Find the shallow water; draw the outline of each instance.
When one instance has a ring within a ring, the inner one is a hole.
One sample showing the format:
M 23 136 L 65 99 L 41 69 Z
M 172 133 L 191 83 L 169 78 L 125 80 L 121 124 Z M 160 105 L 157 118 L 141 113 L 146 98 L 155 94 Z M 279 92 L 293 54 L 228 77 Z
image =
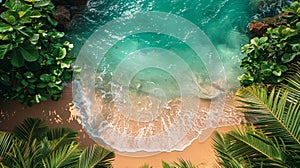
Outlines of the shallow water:
M 69 39 L 77 46 L 73 52 L 78 57 L 75 65 L 82 68 L 81 73 L 77 74 L 73 82 L 74 102 L 78 109 L 86 131 L 99 143 L 120 152 L 154 152 L 182 150 L 197 138 L 204 139 L 209 135 L 201 136 L 202 131 L 221 126 L 238 124 L 241 119 L 232 111 L 224 111 L 227 93 L 238 88 L 239 84 L 236 77 L 240 74 L 239 63 L 241 57 L 240 50 L 241 45 L 248 42 L 246 27 L 256 14 L 251 12 L 258 7 L 258 1 L 240 0 L 141 0 L 133 2 L 129 0 L 89 0 L 84 15 L 79 15 L 73 20 L 72 30 L 68 35 Z

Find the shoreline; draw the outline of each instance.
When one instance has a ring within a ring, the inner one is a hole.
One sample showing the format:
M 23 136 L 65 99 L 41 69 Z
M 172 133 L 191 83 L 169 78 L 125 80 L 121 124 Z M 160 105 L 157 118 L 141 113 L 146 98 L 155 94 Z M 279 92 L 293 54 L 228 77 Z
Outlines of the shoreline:
M 130 157 L 122 155 L 116 153 L 115 161 L 114 159 L 113 163 L 113 167 L 116 168 L 138 168 L 144 165 L 145 164 L 147 164 L 153 168 L 162 168 L 162 160 L 168 163 L 175 162 L 173 161 L 178 161 L 178 158 L 181 158 L 185 160 L 189 160 L 200 168 L 213 168 L 217 167 L 216 163 L 216 159 L 213 147 L 212 146 L 212 141 L 213 133 L 208 139 L 203 142 L 199 142 L 198 140 L 195 140 L 192 144 L 182 151 L 166 152 L 162 152 L 151 156 L 141 157 Z M 225 127 L 221 127 L 216 129 L 218 132 L 223 133 L 227 132 L 233 129 L 236 126 L 229 126 Z
M 1 117 L 0 122 L 0 130 L 5 131 L 11 131 L 14 127 L 20 123 L 26 118 L 30 117 L 35 118 L 40 118 L 45 119 L 47 123 L 50 128 L 61 127 L 66 127 L 78 132 L 79 136 L 79 141 L 80 145 L 85 146 L 89 146 L 96 143 L 94 140 L 90 138 L 76 118 L 72 115 L 72 91 L 71 87 L 66 87 L 63 93 L 62 98 L 58 101 L 48 101 L 33 105 L 32 107 L 26 107 L 15 101 L 7 102 L 0 102 L 0 113 Z M 190 145 L 182 151 L 166 152 L 162 152 L 154 155 L 142 157 L 131 157 L 115 152 L 116 156 L 113 162 L 113 166 L 116 168 L 137 168 L 142 166 L 146 163 L 155 168 L 162 167 L 161 162 L 163 160 L 169 163 L 175 161 L 179 158 L 182 158 L 186 160 L 189 160 L 193 163 L 199 166 L 199 168 L 205 167 L 209 168 L 216 167 L 215 162 L 216 164 L 213 148 L 211 144 L 212 140 L 212 136 L 208 136 L 210 137 L 203 142 L 201 142 L 197 139 L 193 141 L 191 145 Z M 215 129 L 221 132 L 226 132 L 232 129 L 235 126 L 225 126 Z

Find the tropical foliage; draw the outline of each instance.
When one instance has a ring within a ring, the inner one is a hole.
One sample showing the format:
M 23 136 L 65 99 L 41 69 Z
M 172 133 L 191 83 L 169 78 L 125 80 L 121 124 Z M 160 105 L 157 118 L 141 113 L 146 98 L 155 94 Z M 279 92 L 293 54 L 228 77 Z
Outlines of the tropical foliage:
M 77 133 L 67 128 L 59 128 L 49 129 L 44 121 L 39 119 L 28 118 L 11 132 L 0 131 L 0 167 L 5 168 L 11 167 L 26 168 L 61 168 L 65 167 L 72 168 L 100 168 L 111 167 L 111 162 L 114 157 L 114 153 L 107 150 L 97 145 L 93 145 L 84 149 L 79 147 Z
M 172 162 L 172 164 L 170 164 L 164 161 L 162 161 L 163 168 L 197 168 L 197 166 L 193 164 L 193 163 L 188 160 L 178 159 L 178 162 Z
M 67 55 L 73 45 L 66 41 L 64 42 L 61 40 L 65 33 L 55 30 L 57 23 L 52 17 L 55 11 L 55 7 L 50 0 L 6 0 L 0 7 L 0 65 L 0 100 L 18 100 L 22 103 L 28 105 L 49 99 L 58 100 L 61 96 L 63 88 L 63 83 L 69 81 L 72 77 L 72 70 L 70 65 L 75 58 Z
M 181 158 L 179 158 L 177 163 L 176 161 L 175 161 L 171 163 L 168 163 L 164 161 L 162 161 L 162 167 L 165 168 L 197 168 L 197 166 L 192 163 L 192 162 L 188 160 L 184 160 Z M 151 168 L 153 167 L 147 164 L 144 164 L 144 165 L 139 168 Z
M 263 84 L 265 85 L 269 84 L 273 84 L 282 82 L 285 75 L 288 69 L 287 64 L 294 63 L 300 60 L 300 4 L 298 1 L 294 1 L 290 6 L 282 8 L 284 12 L 277 16 L 287 23 L 268 28 L 267 32 L 261 37 L 255 37 L 251 39 L 250 43 L 243 46 L 241 51 L 246 54 L 241 63 L 241 67 L 245 72 L 239 78 L 242 86 L 259 85 Z
M 300 163 L 300 94 L 300 61 L 296 64 L 293 64 L 285 79 L 285 83 L 273 88 L 269 91 L 265 88 L 261 88 L 257 86 L 246 87 L 238 90 L 236 94 L 239 100 L 244 105 L 237 107 L 242 110 L 246 117 L 250 122 L 247 123 L 240 128 L 232 131 L 224 135 L 216 134 L 214 141 L 214 146 L 219 159 L 218 162 L 223 167 L 241 168 L 254 167 L 279 167 L 294 168 L 299 167 Z

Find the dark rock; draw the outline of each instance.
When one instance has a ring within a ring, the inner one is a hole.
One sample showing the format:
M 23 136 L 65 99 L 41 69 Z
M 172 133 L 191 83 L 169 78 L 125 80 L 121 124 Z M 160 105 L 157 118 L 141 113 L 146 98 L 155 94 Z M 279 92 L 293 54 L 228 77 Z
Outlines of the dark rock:
M 56 8 L 56 13 L 53 17 L 57 20 L 58 24 L 57 29 L 64 32 L 69 30 L 70 28 L 70 23 L 73 17 L 78 14 L 82 13 L 86 7 L 87 1 L 88 0 L 54 0 L 52 1 Z
M 75 6 L 79 6 L 86 5 L 87 1 L 88 0 L 52 0 L 52 1 L 56 6 L 61 5 L 66 5 Z
M 287 13 L 280 13 L 279 15 L 272 17 L 267 17 L 262 19 L 263 22 L 268 24 L 274 27 L 274 26 L 283 25 L 281 24 L 286 24 L 287 22 L 287 20 L 282 17 L 285 15 L 287 15 Z
M 71 19 L 71 15 L 70 10 L 69 11 L 66 7 L 59 5 L 61 6 L 56 6 L 56 14 L 53 16 L 58 23 L 58 29 L 67 30 L 69 29 L 69 27 Z
M 267 30 L 267 28 L 271 27 L 268 25 L 270 24 L 268 24 L 254 20 L 250 23 L 249 31 L 250 29 L 250 31 L 253 35 L 261 37 Z

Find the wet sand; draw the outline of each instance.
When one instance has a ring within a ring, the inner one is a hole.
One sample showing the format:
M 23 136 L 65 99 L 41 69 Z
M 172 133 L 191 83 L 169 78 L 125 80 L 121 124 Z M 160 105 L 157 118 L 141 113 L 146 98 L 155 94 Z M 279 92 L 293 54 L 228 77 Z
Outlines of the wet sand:
M 43 102 L 39 104 L 34 105 L 31 107 L 24 107 L 19 103 L 15 101 L 7 102 L 0 102 L 0 130 L 8 131 L 12 130 L 15 126 L 21 122 L 26 118 L 31 117 L 41 118 L 45 119 L 51 128 L 56 127 L 67 127 L 79 132 L 80 140 L 81 145 L 88 146 L 94 143 L 96 143 L 87 135 L 82 127 L 74 117 L 72 117 L 72 89 L 69 87 L 64 90 L 63 96 L 60 100 L 56 102 L 52 101 Z M 141 157 L 132 157 L 124 156 L 124 154 L 120 154 L 116 153 L 116 157 L 113 163 L 115 168 L 136 168 L 140 167 L 144 164 L 147 163 L 153 167 L 153 168 L 157 168 L 161 167 L 161 161 L 163 160 L 169 162 L 175 161 L 179 158 L 190 160 L 201 168 L 211 168 L 216 166 L 214 151 L 212 147 L 212 139 L 211 137 L 200 143 L 197 139 L 188 147 L 184 151 L 176 152 L 171 152 L 159 153 L 151 156 Z M 232 129 L 232 127 L 223 127 L 216 130 L 220 132 L 225 132 Z

